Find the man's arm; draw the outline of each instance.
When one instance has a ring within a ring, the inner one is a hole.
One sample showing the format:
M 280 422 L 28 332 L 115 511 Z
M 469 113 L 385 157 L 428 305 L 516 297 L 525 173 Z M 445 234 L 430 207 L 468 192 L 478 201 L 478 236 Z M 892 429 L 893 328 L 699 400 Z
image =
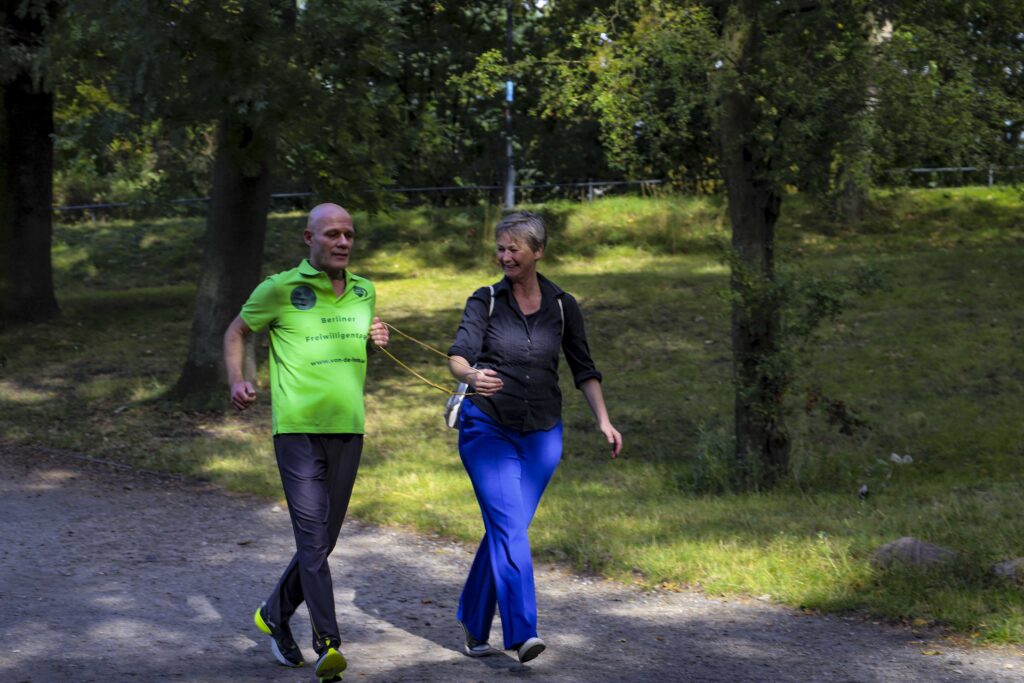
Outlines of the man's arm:
M 237 410 L 245 410 L 256 399 L 256 394 L 253 384 L 245 379 L 243 375 L 243 361 L 246 338 L 253 332 L 239 315 L 230 324 L 224 335 L 224 357 L 231 393 L 231 403 Z

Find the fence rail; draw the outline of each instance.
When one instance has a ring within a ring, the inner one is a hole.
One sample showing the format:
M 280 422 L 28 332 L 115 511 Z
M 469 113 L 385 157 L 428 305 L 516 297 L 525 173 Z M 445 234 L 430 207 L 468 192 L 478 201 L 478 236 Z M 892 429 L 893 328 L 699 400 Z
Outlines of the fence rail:
M 556 190 L 586 187 L 588 201 L 604 195 L 610 187 L 640 186 L 643 190 L 665 183 L 663 179 L 644 179 L 640 180 L 596 180 L 556 183 L 531 183 L 516 185 L 516 190 Z M 79 204 L 57 206 L 53 209 L 58 212 L 91 211 L 149 206 L 202 204 L 210 201 L 210 197 L 195 197 L 155 201 L 113 202 L 103 203 Z M 475 191 L 490 191 L 505 190 L 505 185 L 460 185 L 386 188 L 386 192 L 404 194 Z M 271 200 L 304 198 L 314 196 L 312 191 L 304 192 L 271 193 Z
M 610 189 L 637 186 L 644 192 L 665 183 L 665 179 L 642 179 L 638 180 L 594 180 L 551 183 L 526 183 L 515 186 L 517 193 L 524 191 L 549 191 L 553 193 L 566 190 L 585 189 L 585 199 L 591 201 L 608 193 Z M 1019 167 L 975 166 L 945 166 L 941 167 L 913 167 L 886 169 L 879 174 L 887 177 L 912 176 L 938 176 L 944 185 L 946 174 L 960 174 L 962 181 L 964 174 L 985 173 L 985 179 L 988 186 L 996 184 L 997 175 L 1002 179 L 1011 176 L 1015 177 Z M 173 205 L 185 206 L 204 204 L 210 201 L 210 197 L 193 197 L 162 200 L 78 204 L 55 206 L 54 211 L 65 213 L 74 212 L 88 212 L 92 213 L 114 209 L 126 209 L 150 206 Z M 504 184 L 479 184 L 475 185 L 457 185 L 386 188 L 386 192 L 403 195 L 474 192 L 499 192 L 505 189 Z M 297 192 L 280 192 L 271 194 L 271 200 L 303 199 L 315 196 L 312 191 Z M 939 185 L 934 180 L 930 185 Z
M 887 169 L 880 174 L 891 177 L 910 174 L 924 176 L 932 175 L 941 178 L 944 184 L 946 174 L 965 174 L 984 173 L 987 185 L 992 188 L 996 183 L 996 177 L 998 173 L 1000 178 L 1015 177 L 1019 167 L 1015 166 L 945 166 L 941 167 L 914 167 Z

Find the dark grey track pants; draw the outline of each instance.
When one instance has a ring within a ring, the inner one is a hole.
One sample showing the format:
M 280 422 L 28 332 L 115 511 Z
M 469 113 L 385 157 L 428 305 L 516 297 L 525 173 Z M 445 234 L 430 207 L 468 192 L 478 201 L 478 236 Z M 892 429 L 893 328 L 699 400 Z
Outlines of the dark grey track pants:
M 267 602 L 269 619 L 279 623 L 288 621 L 302 602 L 306 602 L 313 629 L 313 647 L 319 653 L 322 649 L 325 636 L 340 642 L 328 556 L 335 546 L 348 506 L 360 459 L 363 441 L 362 434 L 279 434 L 274 437 L 275 452 L 295 537 L 297 550 Z

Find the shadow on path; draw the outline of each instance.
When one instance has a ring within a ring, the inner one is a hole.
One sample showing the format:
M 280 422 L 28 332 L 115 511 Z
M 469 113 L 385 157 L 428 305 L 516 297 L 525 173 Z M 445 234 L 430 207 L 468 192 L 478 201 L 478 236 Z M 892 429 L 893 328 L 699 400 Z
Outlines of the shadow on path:
M 0 445 L 0 663 L 0 681 L 312 681 L 311 668 L 288 669 L 275 665 L 263 637 L 251 625 L 251 612 L 273 583 L 293 549 L 287 515 L 262 499 L 228 494 L 204 485 L 113 468 L 55 452 Z M 541 629 L 550 649 L 525 668 L 508 653 L 482 659 L 463 657 L 454 613 L 471 550 L 461 545 L 353 522 L 347 523 L 332 561 L 344 648 L 351 663 L 345 681 L 477 681 L 526 680 L 556 683 L 610 681 L 665 683 L 676 681 L 1019 681 L 1024 667 L 1020 651 L 960 649 L 945 643 L 921 643 L 907 630 L 838 619 L 809 616 L 775 606 L 717 600 L 690 593 L 642 593 L 626 586 L 574 576 L 547 565 L 537 568 Z M 305 612 L 300 611 L 292 625 L 308 659 L 312 659 Z M 496 623 L 492 640 L 500 642 L 500 624 Z

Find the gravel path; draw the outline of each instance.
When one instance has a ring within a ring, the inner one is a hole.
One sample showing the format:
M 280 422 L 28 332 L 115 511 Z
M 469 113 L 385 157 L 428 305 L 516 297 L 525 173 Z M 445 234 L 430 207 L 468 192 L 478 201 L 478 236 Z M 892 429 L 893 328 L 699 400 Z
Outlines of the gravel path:
M 314 681 L 311 668 L 289 669 L 275 665 L 265 639 L 251 625 L 251 611 L 269 590 L 293 549 L 287 514 L 263 499 L 227 494 L 210 486 L 98 464 L 66 453 L 0 445 L 0 681 Z M 526 667 L 507 654 L 481 659 L 462 657 L 454 611 L 472 550 L 461 545 L 347 521 L 332 560 L 343 643 L 350 662 L 345 681 L 475 682 L 479 681 L 612 682 L 877 681 L 1024 681 L 1024 650 L 966 649 L 941 640 L 922 641 L 909 630 L 838 618 L 811 616 L 769 604 L 712 599 L 693 593 L 644 592 L 542 566 L 537 573 L 541 627 L 550 649 Z M 304 611 L 292 622 L 308 659 L 312 657 Z

